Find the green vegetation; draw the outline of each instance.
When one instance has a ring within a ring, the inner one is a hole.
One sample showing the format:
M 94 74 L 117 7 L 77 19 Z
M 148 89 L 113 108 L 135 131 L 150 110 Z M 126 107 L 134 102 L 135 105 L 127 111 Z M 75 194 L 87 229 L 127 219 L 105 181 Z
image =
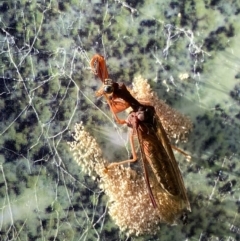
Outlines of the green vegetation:
M 198 158 L 204 156 L 202 166 L 209 168 L 210 162 L 203 153 L 217 154 L 216 165 L 212 170 L 221 168 L 223 156 L 238 153 L 235 146 L 224 141 L 239 142 L 232 137 L 239 128 L 238 123 L 240 110 L 232 113 L 237 118 L 232 121 L 229 113 L 223 111 L 209 112 L 205 111 L 214 108 L 215 104 L 203 104 L 202 108 L 197 108 L 192 103 L 201 103 L 201 98 L 208 96 L 215 96 L 215 91 L 229 93 L 235 104 L 239 104 L 239 89 L 237 83 L 231 86 L 221 67 L 216 71 L 221 64 L 232 56 L 215 56 L 226 51 L 232 42 L 237 41 L 235 37 L 240 28 L 239 23 L 240 2 L 236 1 L 227 2 L 222 0 L 215 1 L 211 0 L 199 1 L 188 0 L 182 1 L 125 1 L 129 6 L 120 1 L 79 1 L 75 0 L 61 1 L 0 1 L 1 20 L 0 25 L 1 57 L 0 62 L 0 107 L 1 111 L 0 122 L 0 165 L 3 169 L 0 173 L 0 224 L 1 228 L 0 235 L 3 240 L 39 240 L 43 237 L 47 240 L 78 240 L 81 236 L 87 240 L 96 240 L 97 233 L 101 240 L 109 235 L 119 240 L 119 232 L 105 213 L 106 201 L 98 192 L 97 183 L 82 174 L 77 165 L 73 160 L 66 144 L 74 123 L 82 121 L 93 132 L 97 132 L 96 137 L 103 147 L 110 147 L 106 141 L 107 133 L 100 134 L 99 129 L 104 126 L 104 132 L 113 126 L 103 113 L 96 108 L 93 102 L 110 117 L 108 109 L 103 101 L 95 98 L 94 91 L 102 84 L 95 79 L 89 68 L 89 58 L 97 52 L 106 55 L 110 77 L 117 81 L 131 85 L 134 75 L 141 74 L 151 82 L 165 101 L 181 107 L 180 98 L 189 94 L 189 99 L 184 100 L 190 111 L 197 109 L 199 116 L 196 122 L 202 129 L 193 134 L 199 137 L 199 142 L 193 140 L 191 148 Z M 208 92 L 203 87 L 198 89 L 198 73 L 212 80 L 214 84 L 206 84 Z M 236 82 L 240 78 L 239 68 L 233 65 L 229 67 Z M 188 80 L 179 81 L 180 73 L 189 73 Z M 222 121 L 232 127 L 222 134 Z M 201 227 L 194 230 L 196 240 L 203 231 Z M 236 163 L 230 160 L 226 170 L 230 172 Z M 214 229 L 215 222 L 208 230 L 216 236 L 219 231 Z M 193 164 L 189 169 L 197 173 L 201 168 Z M 226 80 L 228 87 L 218 83 L 221 79 Z M 237 212 L 238 204 L 231 209 Z M 103 215 L 105 219 L 95 223 Z M 214 134 L 213 138 L 209 138 L 209 132 Z M 205 188 L 209 193 L 212 186 Z M 239 238 L 236 231 L 232 236 Z M 232 60 L 239 65 L 239 59 Z M 231 102 L 223 101 L 230 107 Z M 13 220 L 8 209 L 12 210 Z M 236 186 L 235 193 L 240 188 Z M 191 233 L 190 227 L 186 233 Z M 210 74 L 215 70 L 214 76 Z M 166 80 L 167 85 L 161 81 Z M 184 172 L 188 167 L 183 167 Z

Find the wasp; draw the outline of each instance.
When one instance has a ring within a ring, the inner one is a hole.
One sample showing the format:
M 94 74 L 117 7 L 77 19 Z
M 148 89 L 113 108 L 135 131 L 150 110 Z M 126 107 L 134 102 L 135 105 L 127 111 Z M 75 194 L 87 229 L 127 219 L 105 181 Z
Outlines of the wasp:
M 141 103 L 136 99 L 132 95 L 125 85 L 124 83 L 115 82 L 109 78 L 105 60 L 103 56 L 96 54 L 91 58 L 90 65 L 92 70 L 101 80 L 103 84 L 101 88 L 96 93 L 97 96 L 104 96 L 117 123 L 122 124 L 126 124 L 131 129 L 129 138 L 132 155 L 131 159 L 119 162 L 115 162 L 108 165 L 107 169 L 108 169 L 114 166 L 137 161 L 139 158 L 134 143 L 134 137 L 137 138 L 139 145 L 144 177 L 150 199 L 154 208 L 158 208 L 158 201 L 153 189 L 157 188 L 159 190 L 174 198 L 177 198 L 181 204 L 182 210 L 192 211 L 189 202 L 181 173 L 174 155 L 170 141 L 153 106 Z M 127 109 L 130 106 L 132 110 L 125 120 L 119 118 L 117 114 Z M 153 174 L 155 180 L 151 185 L 149 176 Z

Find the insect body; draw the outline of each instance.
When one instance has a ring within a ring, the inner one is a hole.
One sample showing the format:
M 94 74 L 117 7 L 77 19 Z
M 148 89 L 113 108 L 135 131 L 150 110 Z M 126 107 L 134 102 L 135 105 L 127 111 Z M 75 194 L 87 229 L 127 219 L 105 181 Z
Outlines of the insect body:
M 177 199 L 181 204 L 182 210 L 186 209 L 190 211 L 191 210 L 183 180 L 177 163 L 173 153 L 171 145 L 166 133 L 157 115 L 153 106 L 141 104 L 140 102 L 133 97 L 124 84 L 120 84 L 109 79 L 105 61 L 103 56 L 97 54 L 93 56 L 90 64 L 95 74 L 100 78 L 104 85 L 95 93 L 99 96 L 104 96 L 116 121 L 120 124 L 127 124 L 131 129 L 130 138 L 130 142 L 132 153 L 132 159 L 110 164 L 107 168 L 108 168 L 130 162 L 134 162 L 138 159 L 135 148 L 133 138 L 135 135 L 137 138 L 139 143 L 143 169 L 145 181 L 152 204 L 156 209 L 158 206 L 158 201 L 153 189 L 157 189 Z M 117 113 L 118 113 L 128 108 L 128 107 L 132 107 L 132 111 L 125 121 L 118 118 Z M 154 181 L 151 188 L 149 179 L 150 175 L 148 173 L 153 172 Z

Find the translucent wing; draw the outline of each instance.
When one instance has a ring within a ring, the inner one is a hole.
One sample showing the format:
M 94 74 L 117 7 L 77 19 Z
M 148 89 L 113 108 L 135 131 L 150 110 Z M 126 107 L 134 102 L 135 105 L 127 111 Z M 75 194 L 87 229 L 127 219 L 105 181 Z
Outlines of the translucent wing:
M 148 176 L 150 175 L 146 163 L 150 165 L 155 181 L 153 186 L 158 186 L 157 188 L 170 195 L 177 197 L 181 200 L 184 207 L 190 211 L 191 210 L 184 185 L 181 173 L 173 153 L 170 143 L 166 134 L 159 119 L 155 113 L 153 116 L 153 122 L 140 121 L 138 126 L 136 129 L 137 134 L 140 145 L 141 153 L 145 175 L 145 179 L 148 187 L 149 185 Z

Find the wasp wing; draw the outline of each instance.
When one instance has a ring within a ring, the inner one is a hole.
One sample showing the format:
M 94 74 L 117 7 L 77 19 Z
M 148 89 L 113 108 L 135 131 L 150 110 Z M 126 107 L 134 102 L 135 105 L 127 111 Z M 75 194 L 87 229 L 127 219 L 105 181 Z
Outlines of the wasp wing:
M 148 179 L 148 172 L 149 168 L 146 167 L 146 163 L 149 163 L 157 184 L 161 190 L 173 196 L 178 197 L 182 200 L 183 204 L 189 211 L 191 210 L 189 202 L 187 196 L 182 176 L 172 150 L 170 142 L 162 125 L 157 115 L 153 114 L 153 123 L 147 123 L 143 121 L 139 123 L 139 125 L 136 129 L 138 140 L 140 145 L 141 155 L 142 159 L 145 178 L 148 188 L 150 187 Z

